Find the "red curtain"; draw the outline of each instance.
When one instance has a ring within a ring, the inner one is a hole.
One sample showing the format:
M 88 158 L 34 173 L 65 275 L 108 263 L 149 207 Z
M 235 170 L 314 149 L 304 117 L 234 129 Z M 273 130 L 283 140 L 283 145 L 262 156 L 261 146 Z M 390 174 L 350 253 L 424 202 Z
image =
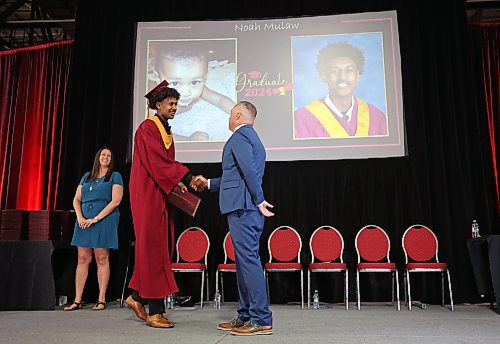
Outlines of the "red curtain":
M 472 22 L 470 25 L 481 54 L 485 109 L 488 121 L 488 129 L 491 148 L 496 187 L 497 205 L 500 209 L 500 200 L 499 179 L 496 148 L 496 141 L 498 138 L 498 133 L 500 117 L 500 22 Z
M 0 209 L 55 210 L 60 169 L 64 118 L 67 107 L 73 40 L 39 46 L 0 52 L 0 197 Z

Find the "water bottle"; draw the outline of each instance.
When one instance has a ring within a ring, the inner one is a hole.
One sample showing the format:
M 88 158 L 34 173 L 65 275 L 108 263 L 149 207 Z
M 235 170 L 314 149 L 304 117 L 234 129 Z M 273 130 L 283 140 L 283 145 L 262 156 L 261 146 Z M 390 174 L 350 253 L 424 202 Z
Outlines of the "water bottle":
M 62 295 L 60 296 L 59 297 L 58 302 L 59 306 L 63 306 L 67 304 L 67 296 Z
M 166 308 L 168 309 L 172 309 L 174 308 L 174 304 L 172 295 L 168 295 L 167 297 L 166 304 Z
M 221 298 L 221 294 L 220 294 L 218 289 L 217 289 L 214 296 L 214 309 L 220 309 Z
M 220 309 L 221 305 L 221 295 L 217 290 L 217 309 Z
M 318 290 L 315 290 L 313 296 L 313 308 L 314 310 L 318 310 L 319 308 L 319 295 Z
M 473 220 L 472 225 L 472 237 L 473 239 L 478 238 L 479 234 L 479 228 L 478 224 L 476 220 Z

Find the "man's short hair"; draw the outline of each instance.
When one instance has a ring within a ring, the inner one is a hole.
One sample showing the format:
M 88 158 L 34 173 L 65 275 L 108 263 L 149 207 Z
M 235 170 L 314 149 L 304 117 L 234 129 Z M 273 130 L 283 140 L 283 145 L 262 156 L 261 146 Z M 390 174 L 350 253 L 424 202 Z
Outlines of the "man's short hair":
M 363 73 L 365 60 L 364 54 L 362 50 L 348 43 L 344 42 L 330 44 L 320 50 L 317 56 L 317 60 L 316 67 L 320 75 L 325 73 L 328 71 L 332 59 L 342 57 L 347 57 L 352 58 L 356 65 L 360 73 Z
M 257 114 L 257 110 L 255 106 L 250 102 L 246 101 L 240 101 L 238 104 L 242 106 L 247 110 L 249 115 L 250 115 L 254 118 L 255 118 Z

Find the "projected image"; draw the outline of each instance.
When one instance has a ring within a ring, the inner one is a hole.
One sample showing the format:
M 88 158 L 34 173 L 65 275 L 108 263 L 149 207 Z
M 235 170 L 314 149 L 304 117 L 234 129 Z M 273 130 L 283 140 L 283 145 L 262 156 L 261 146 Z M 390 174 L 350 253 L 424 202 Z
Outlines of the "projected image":
M 292 37 L 292 45 L 294 80 L 294 139 L 335 138 L 378 136 L 386 136 L 388 132 L 387 117 L 385 113 L 386 105 L 384 71 L 382 48 L 382 35 L 378 33 L 348 34 L 324 36 Z
M 231 108 L 234 106 L 236 98 L 235 86 L 236 74 L 235 54 L 236 46 L 236 41 L 232 39 L 215 40 L 191 40 L 149 41 L 148 54 L 148 62 L 147 89 L 151 89 L 163 80 L 167 80 L 172 88 L 176 88 L 180 95 L 177 111 L 175 118 L 169 121 L 173 131 L 176 142 L 189 141 L 226 141 L 232 133 L 228 128 L 228 120 Z
M 402 156 L 406 154 L 400 54 L 396 11 L 384 11 L 324 16 L 254 20 L 245 19 L 161 22 L 145 22 L 137 24 L 137 32 L 134 89 L 134 105 L 131 138 L 148 113 L 145 94 L 164 79 L 181 94 L 176 117 L 170 121 L 176 147 L 176 159 L 186 163 L 219 162 L 225 143 L 231 136 L 228 126 L 230 109 L 237 101 L 249 101 L 259 110 L 254 125 L 266 149 L 266 160 L 274 161 L 352 159 Z

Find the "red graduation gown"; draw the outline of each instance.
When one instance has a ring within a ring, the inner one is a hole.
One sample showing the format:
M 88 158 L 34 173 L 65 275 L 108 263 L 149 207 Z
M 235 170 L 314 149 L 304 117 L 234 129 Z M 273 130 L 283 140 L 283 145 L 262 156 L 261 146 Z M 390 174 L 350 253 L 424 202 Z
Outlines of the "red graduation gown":
M 129 287 L 139 292 L 140 296 L 144 298 L 162 298 L 178 291 L 171 267 L 171 258 L 174 240 L 173 233 L 173 210 L 166 202 L 166 197 L 173 188 L 188 173 L 188 168 L 175 160 L 175 150 L 173 141 L 168 150 L 164 145 L 159 129 L 153 121 L 145 120 L 136 131 L 134 149 L 129 186 L 131 207 L 136 239 L 135 244 L 135 264 L 134 271 Z

